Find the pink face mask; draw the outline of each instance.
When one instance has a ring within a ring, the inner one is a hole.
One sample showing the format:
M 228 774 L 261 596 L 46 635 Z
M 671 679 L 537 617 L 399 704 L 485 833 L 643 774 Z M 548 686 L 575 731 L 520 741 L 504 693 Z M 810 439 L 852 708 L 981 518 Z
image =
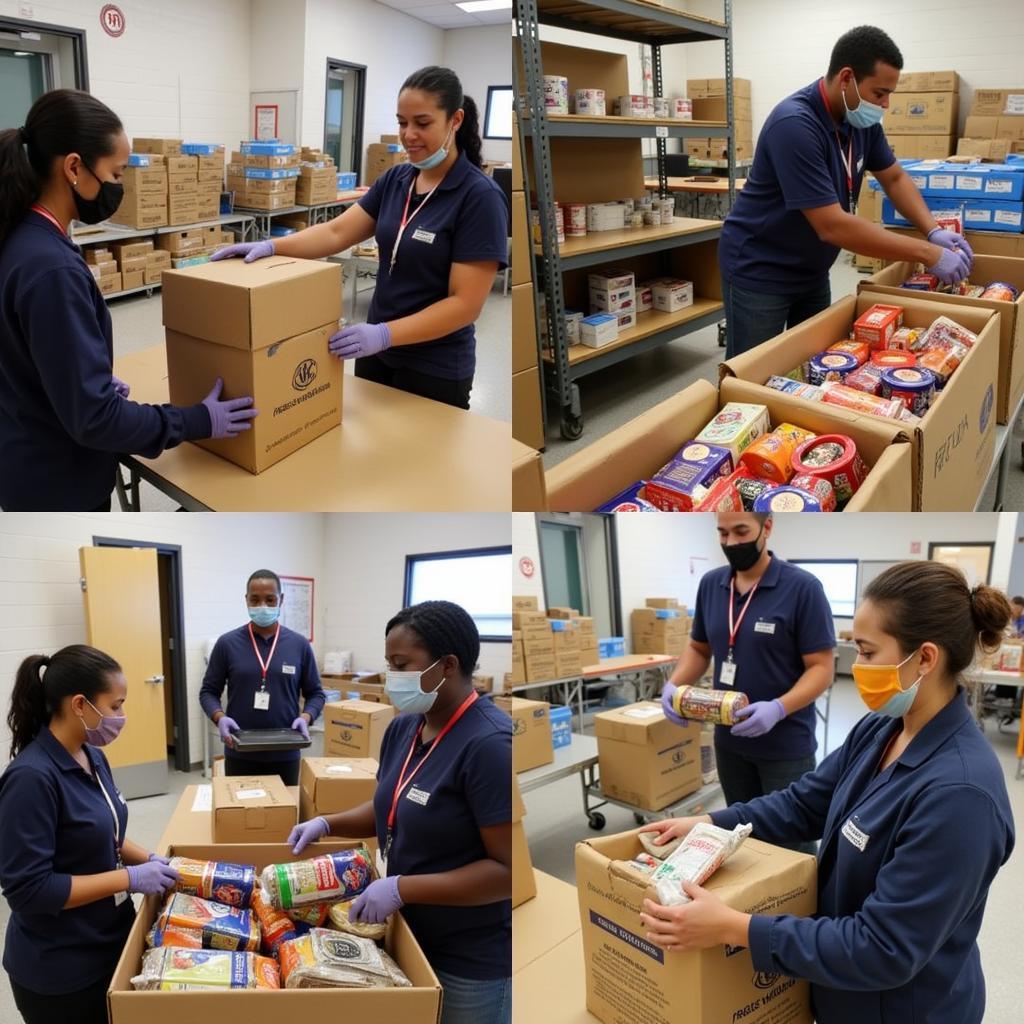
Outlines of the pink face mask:
M 86 742 L 94 746 L 104 746 L 116 739 L 126 722 L 126 716 L 106 716 L 87 699 L 86 701 L 101 717 L 99 724 L 94 728 L 88 727 L 82 717 Z

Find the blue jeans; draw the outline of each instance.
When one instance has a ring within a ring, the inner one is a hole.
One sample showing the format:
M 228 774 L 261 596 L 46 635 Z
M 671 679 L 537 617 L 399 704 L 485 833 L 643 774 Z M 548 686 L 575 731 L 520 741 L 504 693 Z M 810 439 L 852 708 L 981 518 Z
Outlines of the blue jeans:
M 783 295 L 749 291 L 731 284 L 723 279 L 722 286 L 727 328 L 726 359 L 741 354 L 820 312 L 831 304 L 830 286 L 827 277 L 824 285 L 797 295 Z
M 440 1024 L 511 1024 L 511 978 L 484 981 L 458 977 L 434 969 L 443 989 L 442 1011 Z

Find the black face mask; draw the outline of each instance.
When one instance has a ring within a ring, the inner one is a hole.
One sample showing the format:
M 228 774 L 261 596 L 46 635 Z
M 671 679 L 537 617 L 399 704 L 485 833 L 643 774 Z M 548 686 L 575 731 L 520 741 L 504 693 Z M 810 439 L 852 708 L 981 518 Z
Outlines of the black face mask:
M 100 188 L 96 197 L 92 199 L 85 199 L 73 188 L 73 196 L 76 208 L 76 219 L 85 224 L 95 224 L 106 220 L 116 212 L 123 200 L 124 189 L 123 185 L 112 182 L 101 181 L 95 173 L 83 161 L 83 165 L 100 184 Z
M 757 537 L 751 541 L 729 545 L 721 545 L 723 553 L 734 571 L 741 572 L 751 569 L 761 557 L 764 549 L 759 549 L 757 545 L 763 531 L 763 526 Z

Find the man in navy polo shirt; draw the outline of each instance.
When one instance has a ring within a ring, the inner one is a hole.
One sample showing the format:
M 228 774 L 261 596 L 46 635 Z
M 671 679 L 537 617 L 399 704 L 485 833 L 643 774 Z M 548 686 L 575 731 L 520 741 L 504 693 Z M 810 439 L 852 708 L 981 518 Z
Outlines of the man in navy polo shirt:
M 723 228 L 718 250 L 727 322 L 727 358 L 740 354 L 830 306 L 829 271 L 841 248 L 865 256 L 921 263 L 943 283 L 955 284 L 967 278 L 974 256 L 962 235 L 939 227 L 918 190 L 894 156 L 881 127 L 882 116 L 896 87 L 904 60 L 885 31 L 863 25 L 844 34 L 833 48 L 827 75 L 786 98 L 773 109 L 762 127 L 750 173 Z M 928 241 L 891 232 L 854 214 L 864 172 L 870 170 L 897 209 Z
M 213 648 L 200 691 L 200 702 L 204 712 L 217 726 L 225 747 L 225 775 L 278 774 L 287 785 L 298 785 L 300 750 L 265 752 L 244 752 L 233 749 L 232 733 L 245 729 L 289 728 L 309 739 L 309 726 L 321 712 L 325 701 L 313 650 L 305 637 L 279 624 L 283 596 L 279 577 L 268 569 L 254 571 L 247 584 L 246 601 L 250 622 L 220 637 Z M 221 704 L 221 696 L 226 684 L 228 693 L 226 713 Z M 299 707 L 300 692 L 305 698 L 301 714 Z
M 709 571 L 699 582 L 690 641 L 661 697 L 666 715 L 678 724 L 692 727 L 672 710 L 671 699 L 676 687 L 695 684 L 704 674 L 713 655 L 715 664 L 714 689 L 734 689 L 747 695 L 751 703 L 739 712 L 735 726 L 715 726 L 715 747 L 718 773 L 727 806 L 782 789 L 816 767 L 815 699 L 831 685 L 834 672 L 835 635 L 831 611 L 819 581 L 809 573 L 775 557 L 767 548 L 773 521 L 770 515 L 751 513 L 719 513 L 718 534 L 729 565 Z M 790 847 L 814 854 L 814 843 Z

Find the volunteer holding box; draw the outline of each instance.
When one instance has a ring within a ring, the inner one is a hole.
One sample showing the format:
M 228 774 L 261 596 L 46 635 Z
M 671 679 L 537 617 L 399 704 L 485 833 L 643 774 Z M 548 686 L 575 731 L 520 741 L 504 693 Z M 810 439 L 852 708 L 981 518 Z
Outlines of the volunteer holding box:
M 979 649 L 997 647 L 1011 615 L 1005 596 L 983 584 L 970 589 L 959 569 L 929 561 L 912 561 L 891 567 L 870 584 L 853 620 L 858 653 L 852 672 L 862 699 L 872 712 L 856 724 L 843 745 L 790 788 L 701 817 L 661 821 L 647 830 L 661 832 L 658 843 L 686 835 L 699 820 L 727 828 L 750 822 L 754 838 L 777 844 L 820 839 L 817 915 L 809 917 L 740 914 L 698 886 L 684 886 L 693 902 L 668 909 L 646 901 L 641 920 L 652 943 L 686 951 L 726 943 L 750 948 L 755 970 L 810 980 L 813 1012 L 818 1024 L 860 1024 L 884 1021 L 925 1021 L 982 1024 L 986 991 L 976 942 L 991 882 L 1014 848 L 1014 827 L 1001 765 L 969 711 L 960 679 Z
M 83 257 L 68 234 L 72 219 L 91 225 L 111 217 L 124 197 L 120 179 L 129 157 L 129 144 L 118 116 L 88 92 L 55 89 L 34 102 L 23 127 L 0 132 L 0 394 L 0 508 L 10 511 L 109 511 L 119 452 L 152 458 L 183 441 L 236 436 L 256 414 L 251 397 L 220 401 L 222 382 L 219 378 L 204 400 L 195 406 L 143 405 L 128 400 L 129 385 L 112 375 L 112 325 L 108 307 Z
M 330 834 L 355 838 L 376 836 L 385 862 L 381 874 L 353 904 L 352 916 L 361 922 L 380 923 L 399 909 L 443 986 L 442 1024 L 507 1024 L 511 1021 L 512 727 L 510 718 L 485 695 L 476 694 L 471 681 L 481 649 L 477 627 L 465 609 L 446 601 L 429 601 L 404 609 L 386 625 L 387 695 L 400 714 L 388 725 L 381 747 L 378 786 L 373 801 L 352 810 L 300 823 L 288 838 L 297 856 L 311 843 Z
M 833 49 L 827 74 L 779 103 L 765 120 L 746 182 L 723 226 L 719 251 L 727 325 L 727 357 L 741 354 L 830 306 L 829 270 L 841 249 L 871 257 L 922 263 L 945 284 L 955 284 L 967 279 L 974 256 L 963 235 L 939 227 L 913 181 L 896 160 L 880 125 L 891 94 L 896 89 L 904 59 L 890 37 L 878 28 L 863 25 L 844 34 Z M 927 241 L 896 234 L 854 214 L 864 171 L 871 171 L 897 210 L 926 237 Z
M 356 204 L 331 221 L 279 239 L 233 245 L 214 254 L 213 260 L 243 255 L 247 262 L 273 254 L 316 259 L 340 252 L 375 236 L 379 247 L 380 265 L 367 323 L 347 326 L 329 339 L 330 352 L 344 359 L 356 358 L 356 376 L 467 410 L 475 369 L 475 323 L 491 290 L 496 272 L 506 265 L 509 228 L 509 205 L 499 186 L 482 171 L 478 113 L 474 101 L 464 94 L 457 76 L 447 68 L 428 67 L 408 77 L 397 100 L 399 133 L 411 162 L 389 169 Z
M 259 569 L 249 577 L 245 597 L 250 623 L 220 637 L 212 650 L 200 691 L 201 709 L 216 724 L 225 748 L 225 775 L 279 775 L 286 785 L 298 785 L 301 751 L 243 752 L 235 749 L 232 733 L 245 729 L 289 728 L 309 740 L 309 726 L 322 711 L 325 700 L 312 646 L 304 636 L 279 624 L 283 596 L 280 579 L 272 570 Z M 220 703 L 225 685 L 228 693 L 226 714 Z M 303 710 L 298 709 L 300 692 L 304 698 Z
M 26 1024 L 107 1024 L 106 990 L 134 920 L 134 906 L 127 893 L 163 895 L 180 877 L 165 858 L 149 853 L 126 837 L 128 811 L 101 748 L 116 739 L 124 725 L 127 684 L 118 662 L 95 648 L 74 644 L 50 656 L 32 655 L 22 662 L 16 675 L 7 722 L 12 734 L 11 761 L 0 780 L 0 885 L 12 911 L 5 936 L 3 965 L 9 976 L 16 1006 Z
M 719 538 L 729 565 L 706 573 L 699 583 L 690 642 L 663 691 L 662 702 L 666 717 L 682 726 L 689 724 L 671 708 L 676 687 L 696 684 L 706 671 L 713 654 L 715 663 L 715 688 L 744 692 L 752 703 L 736 713 L 737 725 L 715 727 L 715 748 L 718 773 L 726 803 L 747 801 L 787 786 L 815 768 L 815 699 L 833 683 L 835 637 L 831 611 L 819 581 L 812 575 L 775 557 L 767 548 L 774 521 L 769 513 L 720 513 L 717 519 Z M 793 847 L 813 854 L 815 845 L 806 842 Z

